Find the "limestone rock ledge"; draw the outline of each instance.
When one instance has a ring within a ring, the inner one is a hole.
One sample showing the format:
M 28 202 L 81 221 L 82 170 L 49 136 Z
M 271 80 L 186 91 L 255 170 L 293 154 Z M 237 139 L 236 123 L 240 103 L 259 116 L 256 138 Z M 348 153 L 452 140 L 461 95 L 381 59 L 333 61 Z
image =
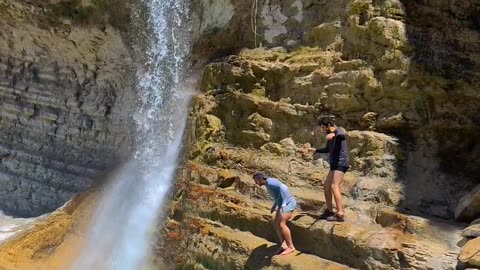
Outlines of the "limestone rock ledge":
M 354 172 L 348 173 L 343 184 L 348 221 L 341 224 L 317 220 L 318 215 L 325 202 L 322 189 L 328 169 L 323 158 L 315 160 L 302 152 L 303 144 L 299 143 L 302 139 L 315 141 L 321 135 L 316 132 L 295 134 L 296 129 L 283 131 L 291 132 L 285 140 L 280 136 L 260 147 L 248 144 L 249 140 L 233 134 L 229 137 L 229 128 L 238 133 L 244 127 L 253 127 L 252 132 L 259 132 L 255 125 L 243 126 L 242 119 L 248 122 L 253 119 L 245 110 L 250 109 L 271 119 L 273 130 L 277 124 L 284 124 L 281 119 L 287 115 L 292 123 L 310 125 L 301 119 L 308 116 L 307 110 L 256 96 L 233 91 L 214 95 L 201 95 L 196 98 L 190 120 L 189 139 L 189 161 L 182 167 L 171 207 L 170 218 L 166 225 L 162 243 L 158 248 L 158 254 L 166 254 L 167 258 L 176 254 L 174 264 L 186 267 L 203 267 L 210 269 L 291 269 L 289 265 L 296 265 L 294 269 L 310 269 L 307 264 L 301 264 L 296 257 L 278 258 L 273 256 L 276 248 L 271 242 L 275 240 L 270 221 L 268 195 L 264 189 L 256 187 L 251 179 L 251 174 L 258 169 L 283 180 L 298 199 L 299 208 L 290 225 L 297 248 L 304 254 L 310 254 L 313 261 L 330 267 L 366 269 L 455 269 L 460 248 L 456 244 L 462 239 L 460 226 L 432 218 L 423 218 L 398 212 L 396 208 L 404 198 L 402 183 L 395 180 L 395 162 L 383 157 L 401 155 L 401 150 L 393 137 L 369 131 L 353 131 L 348 133 L 352 150 L 359 160 L 367 161 L 371 166 L 354 166 Z M 233 114 L 224 114 L 216 100 L 228 101 L 225 95 L 232 99 L 224 106 L 235 111 L 233 117 L 239 116 L 244 118 L 233 120 L 225 120 Z M 388 171 L 375 170 L 375 159 L 383 162 L 378 166 Z
M 299 209 L 290 224 L 297 247 L 303 253 L 347 267 L 362 269 L 453 269 L 462 267 L 466 257 L 459 258 L 461 248 L 466 242 L 462 235 L 465 224 L 453 222 L 459 200 L 477 185 L 475 177 L 480 171 L 478 160 L 479 130 L 477 117 L 480 79 L 476 71 L 479 67 L 478 42 L 466 36 L 478 36 L 471 26 L 476 24 L 470 15 L 473 3 L 468 1 L 454 6 L 432 1 L 378 1 L 356 0 L 334 1 L 298 1 L 266 1 L 258 7 L 257 42 L 269 48 L 238 49 L 256 44 L 245 26 L 245 15 L 252 3 L 230 2 L 235 11 L 229 23 L 212 32 L 197 49 L 213 50 L 226 39 L 223 55 L 206 66 L 201 85 L 202 94 L 195 98 L 189 120 L 185 161 L 180 171 L 171 206 L 170 217 L 163 232 L 163 245 L 158 246 L 158 254 L 165 254 L 187 269 L 268 269 L 274 265 L 282 269 L 291 269 L 284 265 L 276 265 L 279 259 L 273 256 L 271 244 L 275 239 L 270 222 L 268 195 L 252 183 L 251 174 L 258 170 L 284 181 L 298 199 Z M 302 151 L 305 146 L 322 147 L 325 141 L 313 119 L 324 113 L 336 115 L 340 125 L 347 129 L 352 165 L 342 186 L 347 206 L 347 222 L 338 225 L 318 220 L 318 215 L 325 202 L 322 185 L 329 167 L 322 155 L 313 158 Z M 297 265 L 295 269 L 310 269 L 305 265 Z M 465 221 L 479 218 L 473 213 Z
M 251 173 L 259 170 L 284 181 L 298 199 L 299 209 L 290 225 L 298 249 L 330 264 L 339 263 L 346 267 L 362 269 L 455 269 L 460 248 L 457 244 L 462 240 L 462 226 L 434 218 L 435 211 L 425 218 L 409 214 L 401 207 L 404 202 L 410 200 L 402 174 L 402 164 L 408 157 L 408 150 L 398 137 L 371 130 L 352 130 L 347 133 L 352 162 L 352 171 L 347 174 L 343 185 L 348 221 L 342 225 L 318 220 L 318 215 L 325 202 L 323 195 L 323 182 L 328 171 L 328 165 L 322 156 L 313 159 L 301 150 L 310 144 L 319 147 L 325 144 L 324 136 L 315 125 L 315 116 L 320 114 L 324 108 L 309 104 L 306 100 L 294 102 L 290 99 L 299 93 L 297 88 L 285 87 L 285 93 L 280 90 L 283 85 L 301 78 L 308 98 L 317 92 L 320 103 L 335 100 L 342 88 L 332 88 L 330 96 L 326 84 L 314 88 L 315 71 L 334 66 L 336 54 L 315 48 L 305 48 L 289 53 L 279 48 L 268 50 L 263 49 L 245 50 L 237 56 L 227 57 L 207 66 L 202 85 L 205 93 L 195 98 L 188 126 L 186 161 L 180 172 L 169 220 L 165 228 L 164 244 L 159 247 L 158 254 L 187 254 L 175 257 L 175 264 L 200 265 L 210 269 L 268 269 L 277 263 L 270 242 L 275 240 L 270 221 L 268 196 L 264 189 L 256 187 L 251 179 Z M 350 74 L 340 78 L 333 70 L 324 80 L 333 78 L 340 83 L 347 84 Z M 340 116 L 342 126 L 355 128 L 355 120 Z M 297 269 L 308 269 L 305 264 Z M 267 87 L 279 81 L 278 86 Z

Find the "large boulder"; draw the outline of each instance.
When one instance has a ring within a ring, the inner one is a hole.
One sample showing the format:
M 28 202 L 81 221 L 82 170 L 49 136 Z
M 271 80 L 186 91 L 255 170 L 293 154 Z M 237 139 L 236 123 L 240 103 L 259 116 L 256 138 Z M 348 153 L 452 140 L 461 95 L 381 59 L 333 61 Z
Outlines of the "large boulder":
M 458 260 L 463 263 L 466 263 L 471 266 L 480 267 L 480 237 L 478 237 L 474 239 L 469 241 L 462 249 L 459 255 Z
M 388 18 L 380 17 L 374 17 L 368 24 L 367 30 L 370 35 L 370 37 L 373 41 L 386 46 L 397 49 L 405 50 L 409 47 L 407 34 L 406 27 L 404 23 L 398 20 Z
M 370 131 L 361 131 L 355 130 L 348 132 L 348 142 L 350 150 L 350 156 L 352 169 L 359 171 L 362 175 L 366 175 L 384 177 L 396 177 L 397 165 L 398 161 L 404 157 L 397 138 L 381 133 Z
M 475 219 L 480 217 L 480 184 L 477 187 L 463 197 L 458 204 L 455 211 L 455 219 L 458 221 L 471 221 Z

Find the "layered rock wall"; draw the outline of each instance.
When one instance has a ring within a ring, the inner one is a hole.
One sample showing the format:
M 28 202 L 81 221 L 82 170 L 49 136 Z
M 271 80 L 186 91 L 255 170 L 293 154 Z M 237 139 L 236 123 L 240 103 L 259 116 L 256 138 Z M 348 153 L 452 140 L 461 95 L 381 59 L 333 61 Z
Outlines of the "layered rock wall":
M 25 216 L 37 215 L 54 210 L 78 192 L 86 190 L 100 176 L 126 156 L 131 143 L 129 132 L 131 124 L 129 113 L 133 103 L 133 96 L 127 64 L 130 55 L 118 31 L 111 27 L 89 26 L 75 24 L 68 18 L 52 18 L 47 7 L 14 1 L 1 1 L 0 6 L 0 93 L 0 181 L 2 187 L 0 191 L 0 208 L 8 213 Z M 52 24 L 52 19 L 59 20 Z

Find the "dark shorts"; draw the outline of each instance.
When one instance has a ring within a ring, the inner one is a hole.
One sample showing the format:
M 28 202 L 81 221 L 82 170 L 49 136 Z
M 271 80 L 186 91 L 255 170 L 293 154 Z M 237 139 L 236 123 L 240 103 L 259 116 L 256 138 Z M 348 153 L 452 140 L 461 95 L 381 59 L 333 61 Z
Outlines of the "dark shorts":
M 330 171 L 340 171 L 344 173 L 346 173 L 349 168 L 350 167 L 342 166 L 331 166 L 330 169 Z

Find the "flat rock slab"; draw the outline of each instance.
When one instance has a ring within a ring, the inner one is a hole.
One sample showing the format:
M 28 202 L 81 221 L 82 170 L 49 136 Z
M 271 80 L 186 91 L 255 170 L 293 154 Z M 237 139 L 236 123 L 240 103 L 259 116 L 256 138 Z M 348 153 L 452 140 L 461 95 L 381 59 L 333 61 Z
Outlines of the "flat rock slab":
M 458 260 L 464 263 L 468 263 L 469 265 L 474 266 L 480 267 L 480 237 L 478 237 L 474 239 L 467 242 L 467 243 L 462 249 L 459 255 Z
M 227 259 L 228 263 L 223 265 L 220 269 L 234 266 L 237 269 L 260 269 L 264 270 L 277 269 L 300 270 L 320 269 L 331 270 L 347 270 L 352 268 L 347 266 L 321 258 L 317 256 L 297 251 L 289 255 L 285 256 L 276 255 L 278 245 L 256 236 L 248 232 L 244 232 L 232 229 L 229 227 L 203 219 L 193 218 L 191 219 L 198 221 L 193 223 L 202 224 L 201 233 L 196 235 L 193 240 L 195 248 L 195 252 L 199 257 L 206 256 L 214 258 L 218 260 Z

